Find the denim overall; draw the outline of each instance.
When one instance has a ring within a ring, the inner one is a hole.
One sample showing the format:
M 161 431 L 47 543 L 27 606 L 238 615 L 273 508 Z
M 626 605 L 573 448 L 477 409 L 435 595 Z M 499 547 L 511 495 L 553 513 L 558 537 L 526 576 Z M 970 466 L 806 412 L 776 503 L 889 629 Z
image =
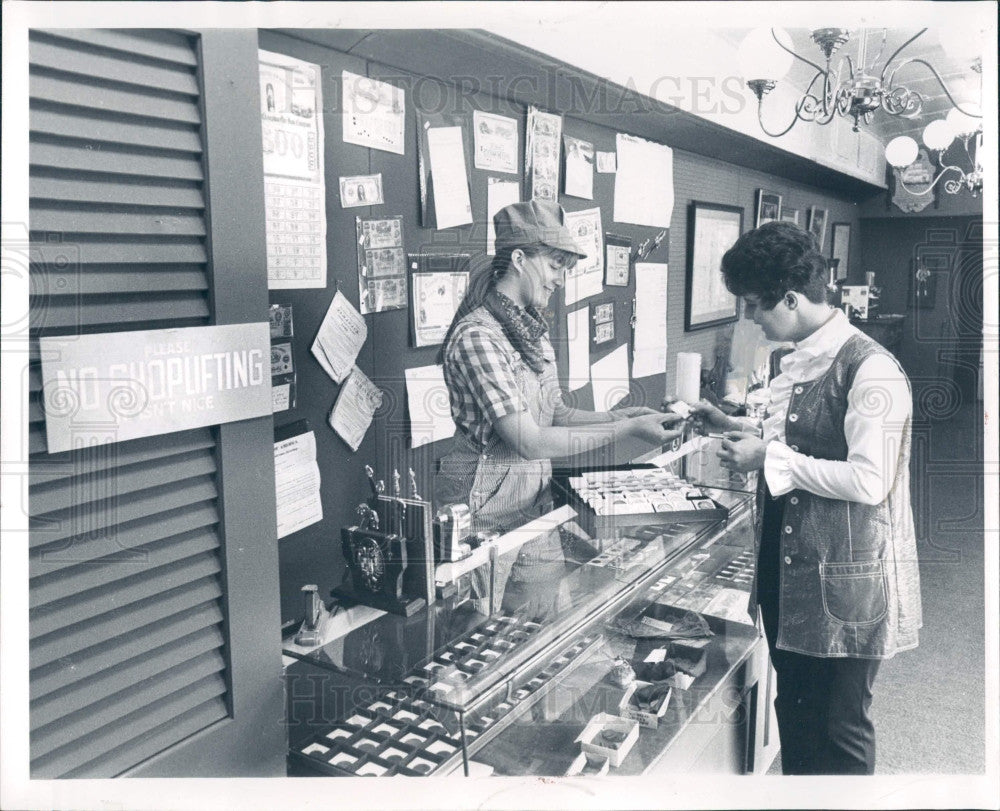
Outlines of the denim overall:
M 438 507 L 450 503 L 467 503 L 471 511 L 473 532 L 490 531 L 502 534 L 511 532 L 550 509 L 552 500 L 550 490 L 551 460 L 529 460 L 521 456 L 495 432 L 484 448 L 459 431 L 455 436 L 453 449 L 441 459 L 435 482 L 434 501 Z M 493 606 L 488 606 L 490 568 L 484 565 L 472 573 L 473 596 L 480 598 L 477 609 L 492 613 L 501 607 L 507 584 L 546 584 L 553 587 L 566 568 L 558 532 L 554 530 L 498 558 L 494 578 Z M 471 312 L 457 330 L 473 326 L 495 333 L 497 342 L 509 349 L 509 359 L 523 400 L 539 428 L 552 426 L 556 397 L 561 396 L 554 353 L 550 343 L 544 339 L 543 350 L 547 363 L 542 373 L 536 374 L 504 336 L 499 322 L 483 307 Z M 528 608 L 540 616 L 553 606 L 537 606 L 537 594 L 525 599 L 534 604 Z M 519 609 L 508 600 L 507 610 Z M 548 603 L 553 599 L 552 589 L 548 588 Z

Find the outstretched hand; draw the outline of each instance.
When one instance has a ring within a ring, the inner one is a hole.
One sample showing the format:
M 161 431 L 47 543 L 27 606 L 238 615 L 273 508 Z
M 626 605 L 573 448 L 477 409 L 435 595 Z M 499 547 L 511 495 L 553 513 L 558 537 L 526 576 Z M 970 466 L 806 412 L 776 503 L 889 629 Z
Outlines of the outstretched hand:
M 679 427 L 675 429 L 668 427 L 683 423 L 683 418 L 676 414 L 670 413 L 653 412 L 653 413 L 632 417 L 628 421 L 627 426 L 630 434 L 652 444 L 661 445 L 672 441 L 681 435 L 682 431 Z
M 691 405 L 691 421 L 699 433 L 721 432 L 738 430 L 739 424 L 714 405 L 705 400 L 701 400 Z
M 739 472 L 746 472 L 762 469 L 765 462 L 767 443 L 755 434 L 736 431 L 729 431 L 723 439 L 717 454 L 722 466 L 727 469 Z

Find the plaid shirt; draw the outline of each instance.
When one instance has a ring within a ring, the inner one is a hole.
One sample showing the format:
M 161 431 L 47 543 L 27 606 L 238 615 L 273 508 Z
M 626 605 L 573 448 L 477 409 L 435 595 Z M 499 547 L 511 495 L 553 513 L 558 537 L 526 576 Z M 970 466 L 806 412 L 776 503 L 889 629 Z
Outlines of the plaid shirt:
M 485 448 L 494 437 L 493 424 L 502 417 L 529 409 L 518 380 L 518 374 L 533 374 L 504 334 L 501 326 L 485 308 L 479 307 L 467 315 L 456 328 L 444 352 L 444 378 L 449 391 L 452 415 L 459 432 L 481 448 Z M 544 335 L 541 339 L 545 357 L 551 367 L 541 374 L 542 397 L 551 398 L 557 412 L 564 407 L 555 366 L 555 355 L 548 338 Z

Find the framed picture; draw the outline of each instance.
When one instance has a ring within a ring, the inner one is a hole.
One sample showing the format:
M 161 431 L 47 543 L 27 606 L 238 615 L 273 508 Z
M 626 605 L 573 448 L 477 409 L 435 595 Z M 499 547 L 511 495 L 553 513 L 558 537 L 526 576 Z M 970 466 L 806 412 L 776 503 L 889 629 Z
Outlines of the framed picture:
M 781 205 L 782 199 L 781 195 L 758 188 L 756 199 L 756 209 L 755 228 L 768 222 L 777 221 L 781 218 Z
M 831 251 L 831 259 L 839 260 L 837 267 L 836 280 L 845 280 L 848 275 L 848 263 L 851 227 L 849 223 L 833 223 L 832 228 Z
M 410 273 L 410 343 L 412 347 L 434 346 L 442 343 L 468 287 L 470 259 L 469 254 L 408 254 Z
M 685 331 L 692 331 L 737 321 L 739 303 L 738 298 L 726 289 L 720 267 L 723 254 L 732 246 L 742 233 L 743 221 L 743 208 L 696 201 L 689 205 L 686 280 Z
M 819 251 L 823 249 L 828 211 L 811 205 L 808 212 L 808 219 L 807 230 L 815 236 L 817 240 Z
M 800 214 L 799 209 L 784 207 L 784 205 L 781 209 L 780 221 L 789 222 L 799 226 L 799 216 Z

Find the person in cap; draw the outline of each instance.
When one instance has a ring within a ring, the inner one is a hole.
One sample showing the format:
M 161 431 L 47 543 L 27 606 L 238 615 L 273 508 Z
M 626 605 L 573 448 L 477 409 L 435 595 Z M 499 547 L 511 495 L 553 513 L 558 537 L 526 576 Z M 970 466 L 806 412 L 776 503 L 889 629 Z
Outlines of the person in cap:
M 456 431 L 453 448 L 441 461 L 433 495 L 437 504 L 467 503 L 472 511 L 474 531 L 511 532 L 550 506 L 551 458 L 564 457 L 626 437 L 635 437 L 657 446 L 673 440 L 681 432 L 667 428 L 681 418 L 642 407 L 625 408 L 612 412 L 592 412 L 565 405 L 543 310 L 553 293 L 563 286 L 565 273 L 584 255 L 564 224 L 564 212 L 558 204 L 538 200 L 509 205 L 495 214 L 496 252 L 492 265 L 474 274 L 443 345 L 442 359 Z M 493 579 L 493 604 L 489 606 L 489 571 L 474 571 L 472 587 L 480 611 L 526 609 L 538 617 L 557 609 L 557 591 L 550 588 L 566 569 L 556 531 L 500 558 Z
M 705 401 L 693 406 L 697 421 L 711 430 L 728 432 L 718 452 L 723 467 L 737 471 L 762 471 L 765 494 L 752 615 L 759 606 L 777 680 L 776 710 L 784 774 L 873 774 L 875 766 L 875 731 L 870 710 L 873 685 L 881 661 L 917 646 L 921 617 L 918 563 L 909 485 L 912 398 L 907 378 L 897 360 L 826 301 L 826 262 L 812 236 L 791 223 L 771 222 L 741 236 L 721 260 L 726 288 L 743 297 L 747 316 L 760 326 L 769 340 L 794 342 L 794 350 L 780 358 L 780 373 L 770 384 L 771 401 L 763 425 L 756 431 L 747 419 L 729 417 Z

